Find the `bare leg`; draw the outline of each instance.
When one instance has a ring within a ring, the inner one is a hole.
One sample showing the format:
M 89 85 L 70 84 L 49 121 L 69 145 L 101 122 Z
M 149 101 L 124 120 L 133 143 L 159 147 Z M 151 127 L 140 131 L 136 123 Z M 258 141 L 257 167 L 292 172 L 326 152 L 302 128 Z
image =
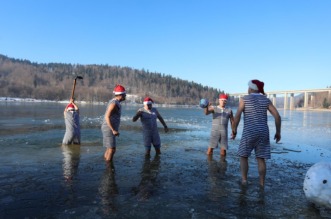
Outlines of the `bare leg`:
M 116 148 L 107 148 L 106 152 L 105 153 L 105 157 L 106 161 L 112 161 L 114 155 L 116 151 Z
M 156 149 L 155 150 L 157 155 L 161 154 L 160 148 Z
M 150 150 L 148 149 L 145 150 L 145 155 L 148 156 L 150 156 Z
M 110 148 L 107 148 L 104 154 L 104 158 L 106 161 L 109 156 L 110 152 Z
M 221 156 L 221 162 L 224 162 L 222 163 L 226 162 L 225 158 L 227 157 L 222 155 Z
M 247 176 L 249 167 L 248 164 L 248 158 L 246 157 L 241 157 L 240 160 L 240 166 L 242 178 L 242 184 L 246 184 L 247 182 Z
M 225 148 L 221 148 L 221 156 L 226 156 L 226 149 Z
M 258 168 L 259 178 L 260 186 L 264 187 L 266 172 L 266 166 L 265 159 L 261 158 L 257 158 L 258 164 Z
M 213 153 L 213 148 L 211 148 L 209 147 L 206 154 L 208 155 L 212 155 Z

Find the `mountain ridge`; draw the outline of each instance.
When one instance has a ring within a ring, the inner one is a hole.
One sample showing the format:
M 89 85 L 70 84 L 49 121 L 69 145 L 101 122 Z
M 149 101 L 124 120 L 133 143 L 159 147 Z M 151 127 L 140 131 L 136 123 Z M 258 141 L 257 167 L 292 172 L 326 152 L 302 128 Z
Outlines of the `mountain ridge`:
M 219 94 L 225 92 L 218 89 L 202 85 L 192 81 L 184 80 L 167 75 L 142 69 L 140 70 L 129 67 L 90 64 L 89 65 L 58 63 L 38 63 L 20 59 L 11 58 L 0 54 L 0 92 L 4 97 L 11 97 L 56 100 L 65 100 L 69 99 L 73 85 L 74 78 L 78 75 L 83 77 L 83 80 L 77 80 L 75 92 L 76 99 L 89 102 L 104 102 L 109 100 L 113 96 L 112 91 L 116 84 L 122 84 L 126 89 L 128 94 L 136 95 L 138 97 L 136 101 L 142 101 L 144 97 L 149 96 L 157 103 L 186 105 L 197 104 L 201 98 L 209 98 L 212 102 L 217 100 Z

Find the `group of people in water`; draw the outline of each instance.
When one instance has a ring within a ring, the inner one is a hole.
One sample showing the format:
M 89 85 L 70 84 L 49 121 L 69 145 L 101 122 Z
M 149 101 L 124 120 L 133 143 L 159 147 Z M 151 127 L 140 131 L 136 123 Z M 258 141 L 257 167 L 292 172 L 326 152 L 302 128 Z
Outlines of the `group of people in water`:
M 242 185 L 247 185 L 248 165 L 248 159 L 253 151 L 258 162 L 259 184 L 264 188 L 266 172 L 266 164 L 265 160 L 271 158 L 270 138 L 267 115 L 269 111 L 275 120 L 276 132 L 273 139 L 278 143 L 281 138 L 281 118 L 277 110 L 270 100 L 265 94 L 264 89 L 264 82 L 257 80 L 250 80 L 248 83 L 248 94 L 240 99 L 238 108 L 234 116 L 230 108 L 226 107 L 228 96 L 224 94 L 219 94 L 219 105 L 213 106 L 210 102 L 204 109 L 205 115 L 213 114 L 212 125 L 209 147 L 208 146 L 207 155 L 212 155 L 216 147 L 220 146 L 220 155 L 225 158 L 228 147 L 228 124 L 230 120 L 232 130 L 231 139 L 235 139 L 242 113 L 244 116 L 244 121 L 243 130 L 237 154 L 240 158 L 241 180 Z M 121 115 L 121 102 L 126 99 L 126 93 L 125 88 L 121 85 L 116 85 L 113 91 L 114 97 L 109 102 L 107 106 L 101 128 L 103 139 L 103 145 L 106 149 L 104 155 L 104 159 L 108 162 L 112 162 L 116 151 L 116 138 L 120 135 L 119 131 Z M 141 120 L 144 143 L 146 155 L 150 155 L 152 144 L 157 154 L 161 154 L 161 141 L 157 126 L 157 119 L 163 125 L 165 132 L 169 132 L 165 121 L 158 111 L 153 105 L 154 101 L 150 97 L 146 97 L 143 102 L 143 107 L 139 109 L 133 117 L 131 121 L 135 122 L 139 119 Z M 71 144 L 80 144 L 79 109 L 72 98 L 66 107 L 64 113 L 66 128 L 66 132 L 62 143 L 66 145 Z

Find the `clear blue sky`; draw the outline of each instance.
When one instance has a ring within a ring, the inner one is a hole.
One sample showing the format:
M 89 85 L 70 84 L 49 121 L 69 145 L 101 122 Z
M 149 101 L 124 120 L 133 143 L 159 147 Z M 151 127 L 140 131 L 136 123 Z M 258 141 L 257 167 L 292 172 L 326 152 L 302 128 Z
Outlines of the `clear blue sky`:
M 55 62 L 77 64 L 104 64 L 130 67 L 164 74 L 223 90 L 230 93 L 247 91 L 247 82 L 251 79 L 259 79 L 265 82 L 265 91 L 325 88 L 331 84 L 331 0 L 162 0 L 96 0 L 92 1 L 72 0 L 7 0 L 0 3 L 0 53 L 11 58 L 25 59 L 39 63 Z

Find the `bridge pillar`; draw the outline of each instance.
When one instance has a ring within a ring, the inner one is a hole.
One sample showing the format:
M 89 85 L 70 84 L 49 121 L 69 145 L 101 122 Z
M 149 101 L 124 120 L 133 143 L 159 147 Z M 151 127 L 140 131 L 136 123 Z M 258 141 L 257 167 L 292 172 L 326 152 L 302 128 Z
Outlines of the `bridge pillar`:
M 294 93 L 291 93 L 290 96 L 290 110 L 294 110 L 295 107 L 294 102 Z
M 288 99 L 287 95 L 288 95 L 285 91 L 284 98 L 284 108 L 285 110 L 288 109 Z
M 276 94 L 273 94 L 272 102 L 275 107 L 276 107 Z
M 304 92 L 304 108 L 308 108 L 308 92 Z
M 311 93 L 311 107 L 313 107 L 314 109 L 315 105 L 315 97 L 314 93 Z

